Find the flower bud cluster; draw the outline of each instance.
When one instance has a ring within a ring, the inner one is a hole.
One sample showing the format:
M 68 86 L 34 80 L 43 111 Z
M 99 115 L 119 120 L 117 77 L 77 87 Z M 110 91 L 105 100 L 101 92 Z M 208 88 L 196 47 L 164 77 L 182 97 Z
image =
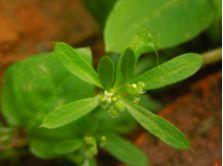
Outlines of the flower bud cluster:
M 87 146 L 86 148 L 87 148 L 85 152 L 85 154 L 87 158 L 91 158 L 95 155 L 96 155 L 98 151 L 96 139 L 94 137 L 90 136 L 85 136 L 84 139 Z
M 98 96 L 98 100 L 100 105 L 103 109 L 108 110 L 108 111 L 112 117 L 116 117 L 120 114 L 119 113 L 124 111 L 125 109 L 124 105 L 123 104 L 119 99 L 117 95 L 115 94 L 114 90 L 110 90 L 109 92 L 105 90 L 103 94 L 101 94 Z
M 86 147 L 85 154 L 86 158 L 88 158 L 88 159 L 93 157 L 94 156 L 98 153 L 98 146 L 103 147 L 106 143 L 107 139 L 106 136 L 103 135 L 101 136 L 97 139 L 95 137 L 91 136 L 86 136 L 84 137 L 85 143 L 85 149 Z
M 144 92 L 143 88 L 144 90 L 145 84 L 142 82 L 137 82 L 139 83 L 128 84 L 127 87 L 127 91 L 130 95 L 134 96 L 133 103 L 137 104 L 140 100 L 140 94 L 141 96 Z

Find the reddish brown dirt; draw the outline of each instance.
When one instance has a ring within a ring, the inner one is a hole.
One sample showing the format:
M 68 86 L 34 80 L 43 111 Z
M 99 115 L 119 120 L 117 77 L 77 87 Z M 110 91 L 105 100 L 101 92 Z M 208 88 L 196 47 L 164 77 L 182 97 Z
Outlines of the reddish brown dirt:
M 16 0 L 14 1 L 1 1 L 0 4 L 0 70 L 0 74 L 2 74 L 5 67 L 14 62 L 23 58 L 28 55 L 49 50 L 50 50 L 53 44 L 52 41 L 64 41 L 73 45 L 77 45 L 87 40 L 89 40 L 100 32 L 98 26 L 81 2 L 81 0 L 67 0 L 63 1 L 59 0 L 50 1 L 28 0 Z
M 175 101 L 168 106 L 162 111 L 161 111 L 160 115 L 167 119 L 180 128 L 187 136 L 190 141 L 192 149 L 190 150 L 175 150 L 156 139 L 152 136 L 145 132 L 140 135 L 135 141 L 137 145 L 138 145 L 143 149 L 150 159 L 150 164 L 153 166 L 169 166 L 167 165 L 176 166 L 205 166 L 218 165 L 221 161 L 221 100 L 220 87 L 221 73 L 217 72 L 199 81 L 192 86 L 191 90 L 188 94 L 181 96 Z

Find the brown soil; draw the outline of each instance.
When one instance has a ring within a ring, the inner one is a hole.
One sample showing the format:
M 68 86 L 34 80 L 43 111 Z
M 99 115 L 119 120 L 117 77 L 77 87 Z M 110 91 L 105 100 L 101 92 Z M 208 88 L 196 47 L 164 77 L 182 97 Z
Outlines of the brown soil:
M 173 149 L 145 132 L 141 134 L 135 141 L 137 145 L 138 145 L 143 149 L 150 159 L 150 164 L 153 166 L 202 166 L 219 165 L 221 162 L 221 96 L 220 91 L 221 72 L 216 72 L 218 73 L 212 74 L 196 83 L 191 87 L 191 91 L 186 94 L 180 97 L 175 101 L 168 106 L 162 111 L 161 111 L 160 115 L 167 119 L 180 128 L 187 136 L 190 141 L 191 145 L 191 149 L 182 151 Z
M 88 11 L 83 5 L 80 0 L 58 0 L 50 1 L 28 0 L 15 0 L 13 1 L 0 1 L 0 74 L 4 74 L 3 73 L 4 68 L 10 64 L 23 58 L 31 54 L 47 51 L 51 49 L 53 45 L 52 41 L 64 41 L 73 45 L 78 45 L 88 40 L 88 41 L 95 36 L 99 34 L 99 28 L 98 26 Z

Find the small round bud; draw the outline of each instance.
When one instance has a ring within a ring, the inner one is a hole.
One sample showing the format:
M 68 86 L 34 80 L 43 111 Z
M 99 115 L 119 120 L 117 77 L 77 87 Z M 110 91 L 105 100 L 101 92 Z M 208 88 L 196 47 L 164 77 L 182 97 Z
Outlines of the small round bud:
M 125 109 L 124 105 L 121 101 L 117 101 L 116 103 L 115 101 L 115 107 L 118 111 L 119 109 L 119 112 L 123 112 Z
M 84 139 L 87 144 L 91 144 L 95 142 L 95 138 L 91 136 L 85 136 Z
M 137 84 L 134 83 L 131 85 L 133 89 L 137 88 Z
M 102 148 L 105 146 L 107 138 L 105 138 L 107 137 L 103 135 L 102 137 L 101 135 L 99 142 L 99 146 Z
M 142 89 L 145 87 L 145 83 L 141 82 L 138 82 L 138 87 Z
M 140 100 L 140 97 L 135 97 L 133 100 L 134 105 L 135 104 L 138 104 Z
M 101 140 L 104 141 L 108 140 L 107 139 L 106 136 L 102 135 L 104 136 L 101 136 Z
M 90 136 L 85 136 L 84 139 L 86 143 L 87 147 L 86 146 L 87 150 L 86 149 L 85 154 L 87 158 L 91 158 L 95 155 L 96 155 L 98 151 L 96 139 L 94 137 Z
M 115 107 L 111 106 L 108 110 L 108 111 L 110 114 L 112 118 L 118 117 L 119 113 L 119 112 Z

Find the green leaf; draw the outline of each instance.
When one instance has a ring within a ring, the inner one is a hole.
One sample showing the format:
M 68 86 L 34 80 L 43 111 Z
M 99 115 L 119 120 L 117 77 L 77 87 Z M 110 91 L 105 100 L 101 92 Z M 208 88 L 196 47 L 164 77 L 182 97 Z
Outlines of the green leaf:
M 53 146 L 56 146 L 62 142 L 76 138 L 83 132 L 80 128 L 83 124 L 77 121 L 56 129 L 51 129 L 39 128 L 40 125 L 44 116 L 52 110 L 61 105 L 69 103 L 72 101 L 93 96 L 94 92 L 94 87 L 88 83 L 81 80 L 68 71 L 60 62 L 57 57 L 52 53 L 41 53 L 41 54 L 27 58 L 10 66 L 5 72 L 4 76 L 2 92 L 2 112 L 9 126 L 20 127 L 24 128 L 27 132 L 27 140 L 32 153 L 37 156 L 47 157 L 56 157 L 59 155 L 53 150 Z M 91 62 L 91 55 L 89 49 L 86 49 L 77 49 L 78 53 L 80 50 L 86 58 L 86 62 L 90 64 Z M 90 127 L 88 126 L 84 131 L 85 131 Z M 38 142 L 34 144 L 33 141 Z M 39 151 L 35 153 L 34 151 Z
M 133 75 L 135 69 L 136 59 L 134 53 L 131 49 L 126 49 L 121 59 L 121 73 L 123 82 L 128 83 L 131 79 Z
M 192 53 L 187 53 L 174 58 L 173 59 L 154 68 L 138 76 L 133 82 L 136 82 L 141 81 L 145 83 L 145 90 L 155 89 L 163 87 L 167 85 L 172 84 L 187 78 L 188 77 L 192 75 L 199 70 L 202 65 L 203 61 L 203 57 L 198 54 Z
M 162 48 L 172 47 L 192 39 L 199 34 L 209 26 L 212 21 L 214 17 L 215 10 L 214 6 L 210 0 L 160 0 L 156 1 L 148 0 L 119 0 L 115 5 L 112 10 L 106 23 L 105 30 L 104 32 L 106 49 L 107 51 L 120 52 L 124 51 L 129 45 L 133 39 L 142 29 L 146 29 L 150 33 L 153 40 L 159 49 Z M 153 50 L 151 46 L 151 51 Z
M 90 159 L 89 164 L 89 166 L 97 166 L 97 161 L 94 159 Z
M 122 134 L 127 134 L 133 130 L 136 129 L 137 125 L 135 119 L 126 111 L 122 112 L 119 116 L 118 118 L 111 118 L 106 111 L 105 111 L 101 109 L 97 112 L 98 113 L 91 116 L 92 121 L 93 121 L 96 123 L 95 121 L 98 121 L 97 122 L 100 127 L 100 132 L 108 132 L 106 131 Z M 104 125 L 101 125 L 102 124 Z
M 147 29 L 142 29 L 142 31 L 141 31 L 134 36 L 132 41 L 130 42 L 129 47 L 135 52 L 136 58 L 137 58 L 144 53 L 148 52 L 152 50 L 156 51 L 156 47 L 154 41 L 152 39 L 151 35 L 148 31 Z
M 90 48 L 89 47 L 85 47 L 83 48 L 79 48 L 75 50 L 79 53 L 78 54 L 82 55 L 82 56 L 86 61 L 87 62 L 88 62 L 91 66 L 93 62 L 92 57 L 92 53 Z
M 110 154 L 118 159 L 124 163 L 128 165 L 135 166 L 147 166 L 148 164 L 148 160 L 144 153 L 137 147 L 133 144 L 127 140 L 122 138 L 117 135 L 111 133 L 106 135 L 106 142 L 104 146 L 104 147 Z
M 83 143 L 84 142 L 80 139 L 76 139 L 60 141 L 48 140 L 32 139 L 30 142 L 30 151 L 35 155 L 41 158 L 49 158 L 53 157 L 67 154 L 75 151 L 80 149 Z
M 88 8 L 102 28 L 103 28 L 108 15 L 113 6 L 117 0 L 93 0 L 95 1 L 89 0 L 84 0 L 84 4 L 85 3 L 87 8 Z
M 161 110 L 163 105 L 162 104 L 160 101 L 156 100 L 153 98 L 148 94 L 143 94 L 145 95 L 140 96 L 140 100 L 139 103 L 140 105 L 154 113 L 156 113 Z
M 120 57 L 119 55 L 118 61 L 116 65 L 116 66 L 115 81 L 114 86 L 117 90 L 122 82 L 122 78 L 121 67 L 121 60 L 124 54 L 123 53 Z
M 87 62 L 85 57 L 77 52 L 77 51 L 65 43 L 59 42 L 55 44 L 55 49 L 54 51 L 55 53 L 59 58 L 62 63 L 68 70 L 81 79 L 87 82 L 96 86 L 101 87 L 101 85 L 98 76 L 96 72 L 91 65 Z
M 112 88 L 115 75 L 115 69 L 114 64 L 111 58 L 107 56 L 106 56 L 102 58 L 99 63 L 98 66 L 97 70 L 99 75 L 100 80 L 102 85 L 105 89 L 109 89 Z
M 94 93 L 94 88 L 89 84 L 81 80 L 69 72 L 60 62 L 57 57 L 52 53 L 43 53 L 38 55 L 30 57 L 22 61 L 16 63 L 11 66 L 5 71 L 4 76 L 2 92 L 2 111 L 4 116 L 9 124 L 13 126 L 25 126 L 29 128 L 32 126 L 38 128 L 42 120 L 43 116 L 56 107 L 63 105 L 78 99 L 91 97 Z M 90 59 L 85 61 L 90 64 Z
M 130 78 L 133 73 L 135 69 L 135 63 L 136 59 L 137 58 L 133 57 L 134 53 L 131 49 L 126 49 L 121 55 L 120 57 L 119 55 L 118 61 L 116 65 L 116 71 L 114 87 L 117 89 L 118 89 L 121 84 L 122 83 L 128 79 Z M 127 60 L 129 62 L 128 65 L 124 63 L 126 63 Z M 128 70 L 130 71 L 125 71 Z M 124 73 L 124 78 L 123 76 Z M 129 56 L 131 57 L 128 57 Z
M 159 138 L 164 142 L 169 145 L 177 149 L 188 149 L 190 146 L 188 141 L 185 135 L 171 123 L 165 120 L 149 111 L 138 105 L 134 104 L 131 102 L 125 100 L 124 102 L 126 106 L 127 109 L 130 113 L 138 122 L 140 124 L 147 130 Z
M 97 99 L 95 98 L 88 98 L 84 99 L 78 100 L 68 104 L 62 106 L 58 108 L 57 108 L 45 116 L 41 125 L 41 127 L 50 128 L 55 128 L 63 126 L 69 123 L 78 119 L 92 111 L 98 104 Z

